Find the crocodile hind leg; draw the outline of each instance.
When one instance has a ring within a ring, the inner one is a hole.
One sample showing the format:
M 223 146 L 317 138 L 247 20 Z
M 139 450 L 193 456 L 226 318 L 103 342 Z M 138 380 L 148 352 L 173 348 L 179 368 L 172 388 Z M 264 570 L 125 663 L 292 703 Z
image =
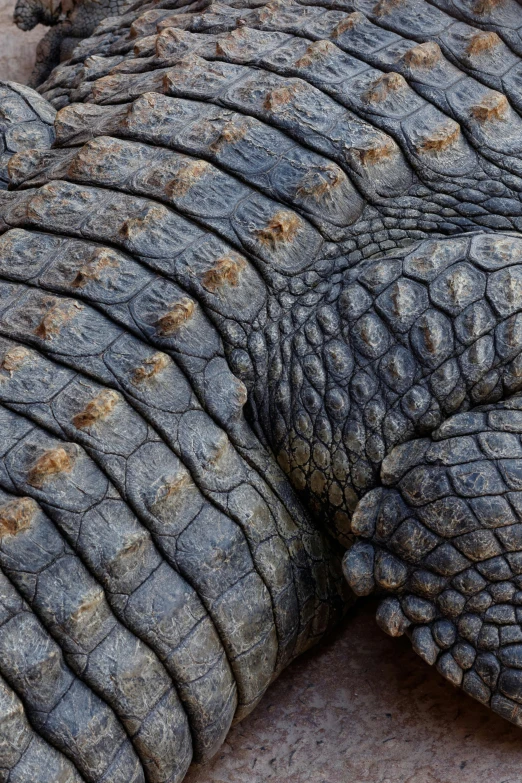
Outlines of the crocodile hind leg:
M 384 597 L 377 611 L 377 621 L 381 628 L 394 637 L 407 632 L 417 653 L 456 686 L 516 724 L 522 723 L 522 398 L 518 397 L 448 419 L 430 438 L 416 440 L 395 448 L 383 462 L 381 476 L 383 485 L 361 499 L 351 525 L 359 540 L 345 555 L 344 571 L 355 592 L 362 596 L 377 591 Z

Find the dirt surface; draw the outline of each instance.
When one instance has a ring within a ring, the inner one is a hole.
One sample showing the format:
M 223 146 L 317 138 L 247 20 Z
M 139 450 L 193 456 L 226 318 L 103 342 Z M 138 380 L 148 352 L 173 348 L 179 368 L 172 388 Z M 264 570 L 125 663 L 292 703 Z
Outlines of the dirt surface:
M 334 637 L 293 664 L 272 687 L 254 713 L 230 733 L 228 741 L 212 763 L 190 774 L 185 783 L 519 783 L 522 779 L 522 732 L 452 687 L 413 653 L 407 639 L 390 639 L 378 629 L 374 621 L 375 604 L 365 604 L 356 609 Z
M 412 652 L 408 640 L 387 638 L 374 624 L 374 604 L 361 604 L 329 641 L 294 663 L 274 684 L 254 713 L 231 732 L 225 745 L 211 763 L 190 773 L 185 783 L 522 783 L 522 732 L 450 686 Z M 41 27 L 24 34 L 11 23 L 13 1 L 0 0 L 0 78 L 24 82 L 31 71 L 36 44 L 46 29 Z

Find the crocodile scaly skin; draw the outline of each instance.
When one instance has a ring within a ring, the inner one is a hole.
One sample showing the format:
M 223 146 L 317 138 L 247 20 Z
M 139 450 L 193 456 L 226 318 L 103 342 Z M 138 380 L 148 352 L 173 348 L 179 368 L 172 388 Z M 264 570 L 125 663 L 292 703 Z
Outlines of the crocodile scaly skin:
M 106 19 L 38 89 L 57 110 L 53 148 L 19 151 L 9 162 L 10 191 L 0 195 L 0 400 L 1 432 L 0 561 L 9 613 L 0 629 L 0 646 L 18 650 L 19 639 L 41 638 L 41 656 L 32 660 L 33 643 L 15 659 L 0 650 L 0 673 L 6 684 L 6 704 L 22 704 L 39 752 L 60 752 L 84 780 L 180 781 L 190 761 L 209 759 L 223 740 L 232 721 L 248 714 L 286 663 L 322 637 L 352 600 L 340 578 L 340 550 L 346 578 L 355 595 L 381 594 L 377 620 L 388 633 L 410 635 L 414 649 L 449 680 L 511 721 L 522 724 L 522 9 L 514 0 L 359 0 L 316 3 L 253 1 L 189 5 L 141 4 L 122 16 Z M 67 743 L 60 729 L 67 709 L 77 715 L 77 731 Z M 101 754 L 87 728 L 104 719 L 108 728 Z M 50 690 L 42 694 L 25 673 L 34 669 Z

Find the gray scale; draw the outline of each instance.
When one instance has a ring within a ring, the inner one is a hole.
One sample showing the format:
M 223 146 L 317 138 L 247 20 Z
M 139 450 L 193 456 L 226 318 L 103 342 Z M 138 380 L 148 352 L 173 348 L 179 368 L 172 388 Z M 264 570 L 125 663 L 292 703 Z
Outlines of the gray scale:
M 64 662 L 60 648 L 51 638 L 8 579 L 2 574 L 0 579 L 1 605 L 0 648 L 2 652 L 2 676 L 16 693 L 23 696 L 32 724 L 39 733 L 67 756 L 86 781 L 119 781 L 125 779 L 137 783 L 145 780 L 144 771 L 132 747 L 129 737 L 111 709 L 80 680 L 75 677 Z
M 0 81 L 0 99 L 2 107 L 0 111 L 0 190 L 6 189 L 9 177 L 7 168 L 10 160 L 14 154 L 26 149 L 46 149 L 50 147 L 55 137 L 53 128 L 54 118 L 56 113 L 53 107 L 33 90 L 11 82 Z

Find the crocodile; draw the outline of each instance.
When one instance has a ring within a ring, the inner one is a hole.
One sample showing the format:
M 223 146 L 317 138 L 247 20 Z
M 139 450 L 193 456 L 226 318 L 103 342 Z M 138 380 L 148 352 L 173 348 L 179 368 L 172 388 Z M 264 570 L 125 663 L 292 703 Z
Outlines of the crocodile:
M 77 43 L 92 34 L 100 22 L 110 15 L 121 14 L 132 5 L 131 0 L 59 0 L 17 0 L 12 20 L 23 31 L 31 30 L 40 23 L 51 28 L 40 41 L 37 47 L 34 67 L 28 83 L 32 87 L 36 87 L 49 76 L 53 68 L 63 60 L 68 59 Z
M 522 180 L 522 7 L 513 0 L 240 0 L 187 4 L 158 0 L 105 19 L 24 101 L 48 101 L 55 141 L 8 153 L 9 189 L 0 191 L 0 641 L 0 683 L 3 780 L 27 780 L 27 764 L 39 765 L 38 781 L 181 781 L 190 765 L 213 757 L 233 723 L 248 715 L 284 667 L 327 634 L 359 596 L 377 595 L 376 623 L 391 636 L 407 635 L 415 651 L 447 680 L 516 725 L 522 726 Z

